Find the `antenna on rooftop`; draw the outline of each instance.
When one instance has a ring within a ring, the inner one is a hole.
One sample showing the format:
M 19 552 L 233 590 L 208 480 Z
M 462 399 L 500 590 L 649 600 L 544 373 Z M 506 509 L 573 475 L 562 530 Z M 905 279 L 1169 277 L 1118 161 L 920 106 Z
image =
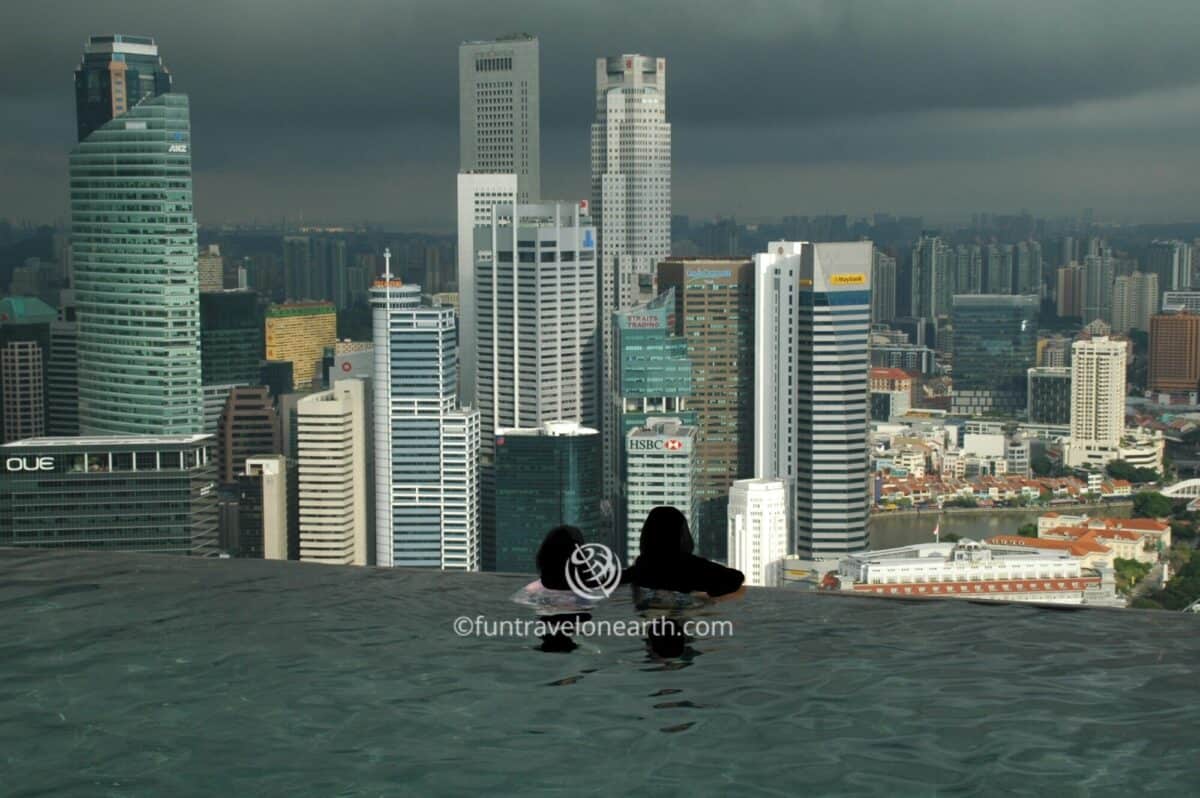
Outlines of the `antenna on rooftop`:
M 389 280 L 393 279 L 390 270 L 390 263 L 391 255 L 390 248 L 385 248 L 384 252 L 385 264 L 385 271 L 383 275 L 384 279 Z

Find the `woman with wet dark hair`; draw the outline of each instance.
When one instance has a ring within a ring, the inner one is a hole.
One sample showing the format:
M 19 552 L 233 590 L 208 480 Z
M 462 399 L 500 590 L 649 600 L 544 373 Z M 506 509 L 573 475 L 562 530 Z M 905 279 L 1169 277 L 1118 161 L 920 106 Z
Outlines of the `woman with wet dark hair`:
M 540 649 L 545 652 L 570 652 L 578 646 L 563 629 L 590 619 L 591 602 L 578 596 L 571 590 L 566 577 L 567 565 L 572 554 L 585 543 L 581 529 L 568 525 L 562 525 L 549 530 L 535 557 L 540 579 L 528 584 L 512 598 L 515 602 L 534 607 L 540 619 L 548 624 L 557 624 L 557 628 L 541 636 L 542 643 Z
M 685 515 L 676 508 L 669 506 L 658 506 L 651 510 L 643 525 L 640 538 L 640 552 L 632 567 L 625 572 L 622 580 L 640 588 L 686 594 L 701 593 L 710 598 L 731 597 L 743 593 L 744 574 L 693 554 L 694 543 Z

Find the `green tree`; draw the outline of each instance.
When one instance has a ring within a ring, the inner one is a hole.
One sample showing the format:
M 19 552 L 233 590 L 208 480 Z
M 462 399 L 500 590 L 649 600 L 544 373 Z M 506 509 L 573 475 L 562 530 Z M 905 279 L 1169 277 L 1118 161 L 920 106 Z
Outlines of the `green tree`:
M 1052 472 L 1053 464 L 1049 458 L 1044 454 L 1038 454 L 1032 458 L 1030 463 L 1033 474 L 1039 476 L 1049 476 Z
M 1038 535 L 1038 528 L 1036 523 L 1028 523 L 1021 525 L 1018 529 L 1018 535 L 1025 537 L 1036 538 Z
M 1152 599 L 1145 597 L 1139 597 L 1132 602 L 1131 607 L 1139 609 L 1148 609 L 1161 610 L 1165 608 L 1158 602 Z
M 1136 494 L 1133 498 L 1133 517 L 1142 518 L 1157 518 L 1166 516 L 1171 513 L 1173 506 L 1171 499 L 1158 492 L 1150 491 L 1143 491 Z
M 1108 464 L 1106 470 L 1109 476 L 1114 479 L 1121 479 L 1138 484 L 1158 481 L 1160 477 L 1159 473 L 1153 469 L 1135 467 L 1123 460 L 1116 460 Z

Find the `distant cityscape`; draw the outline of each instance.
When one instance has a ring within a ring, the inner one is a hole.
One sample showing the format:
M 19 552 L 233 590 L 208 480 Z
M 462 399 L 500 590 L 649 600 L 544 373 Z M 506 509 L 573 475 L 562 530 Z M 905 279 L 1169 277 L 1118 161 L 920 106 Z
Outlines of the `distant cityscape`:
M 936 226 L 915 215 L 787 215 L 753 222 L 674 215 L 666 58 L 637 53 L 596 58 L 588 197 L 542 196 L 539 39 L 524 34 L 459 45 L 459 156 L 454 235 L 313 223 L 200 227 L 193 211 L 191 107 L 151 36 L 92 35 L 74 72 L 78 144 L 69 152 L 70 227 L 0 223 L 0 453 L 0 546 L 141 552 L 462 571 L 532 572 L 539 542 L 550 528 L 569 523 L 631 563 L 647 512 L 671 504 L 687 516 L 698 553 L 744 571 L 750 585 L 864 593 L 1183 609 L 1200 600 L 1200 556 L 1194 556 L 1200 507 L 1200 223 L 1118 224 L 1095 218 L 975 213 L 963 224 Z M 980 534 L 940 531 L 947 518 L 979 519 Z M 903 517 L 913 524 L 903 540 L 880 531 Z M 1005 532 L 982 524 L 983 516 L 1015 519 Z

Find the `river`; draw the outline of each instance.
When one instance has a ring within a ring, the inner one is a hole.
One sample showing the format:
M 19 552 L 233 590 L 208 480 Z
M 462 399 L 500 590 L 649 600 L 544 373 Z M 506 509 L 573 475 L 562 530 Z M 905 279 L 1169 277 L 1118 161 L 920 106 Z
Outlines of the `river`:
M 933 541 L 932 533 L 934 526 L 940 522 L 941 535 L 952 533 L 977 540 L 999 534 L 1016 534 L 1019 527 L 1028 523 L 1036 523 L 1038 516 L 1048 510 L 982 510 L 964 510 L 942 513 L 932 511 L 917 513 L 880 513 L 872 516 L 870 530 L 871 549 L 882 549 Z M 1129 517 L 1132 504 L 1122 503 L 1098 507 L 1069 506 L 1056 509 L 1063 513 L 1086 513 L 1094 517 Z

